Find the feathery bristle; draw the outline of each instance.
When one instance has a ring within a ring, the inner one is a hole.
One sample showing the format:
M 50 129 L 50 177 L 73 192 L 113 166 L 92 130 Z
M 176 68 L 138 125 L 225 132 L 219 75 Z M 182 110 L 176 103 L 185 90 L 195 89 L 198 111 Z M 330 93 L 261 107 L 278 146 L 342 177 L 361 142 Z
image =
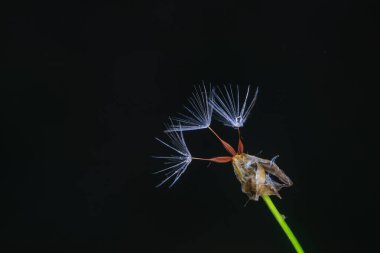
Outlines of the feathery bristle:
M 186 114 L 180 112 L 178 117 L 173 117 L 179 124 L 172 125 L 164 132 L 183 131 L 189 131 L 203 129 L 209 127 L 211 123 L 213 110 L 211 104 L 210 106 L 210 101 L 213 101 L 213 98 L 211 90 L 211 85 L 208 92 L 204 84 L 197 86 L 196 85 L 191 97 L 188 100 L 190 105 L 184 106 L 187 112 Z
M 155 138 L 162 144 L 176 152 L 176 154 L 168 156 L 152 156 L 155 158 L 164 159 L 168 160 L 164 163 L 170 166 L 154 173 L 155 174 L 165 172 L 166 177 L 161 183 L 156 186 L 159 187 L 172 178 L 174 178 L 173 182 L 171 183 L 169 187 L 172 187 L 186 170 L 189 164 L 191 163 L 192 159 L 191 153 L 189 151 L 185 142 L 182 131 L 180 131 L 182 125 L 178 124 L 179 131 L 174 131 L 165 133 L 169 136 L 170 144 L 165 142 L 158 138 Z
M 239 88 L 240 87 L 236 86 L 236 92 L 233 91 L 230 84 L 229 87 L 225 86 L 223 90 L 218 86 L 218 92 L 213 92 L 214 99 L 210 103 L 217 114 L 215 118 L 225 125 L 231 127 L 238 128 L 243 126 L 249 115 L 249 114 L 253 107 L 257 98 L 258 88 L 257 88 L 253 98 L 249 99 L 250 93 L 250 87 L 249 85 L 242 106 L 239 92 Z

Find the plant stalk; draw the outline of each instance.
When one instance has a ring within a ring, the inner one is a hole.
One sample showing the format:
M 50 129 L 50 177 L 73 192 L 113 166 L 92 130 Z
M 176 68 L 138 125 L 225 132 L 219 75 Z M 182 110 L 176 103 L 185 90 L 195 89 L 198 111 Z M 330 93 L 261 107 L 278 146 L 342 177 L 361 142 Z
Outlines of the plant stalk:
M 275 206 L 271 199 L 268 195 L 261 196 L 265 202 L 277 221 L 280 225 L 283 230 L 291 242 L 295 249 L 297 253 L 304 253 L 304 252 L 296 237 L 295 236 L 285 221 L 283 217 L 279 212 Z

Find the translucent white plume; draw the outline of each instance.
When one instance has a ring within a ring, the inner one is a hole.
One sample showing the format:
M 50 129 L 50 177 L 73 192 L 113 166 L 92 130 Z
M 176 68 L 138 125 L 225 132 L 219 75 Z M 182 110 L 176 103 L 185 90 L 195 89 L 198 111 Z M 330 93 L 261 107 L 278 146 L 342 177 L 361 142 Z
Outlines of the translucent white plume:
M 224 86 L 224 89 L 217 87 L 219 91 L 214 91 L 213 95 L 214 99 L 209 101 L 216 113 L 215 118 L 227 126 L 236 128 L 243 127 L 243 126 L 249 115 L 249 114 L 253 107 L 257 98 L 258 88 L 256 90 L 253 97 L 251 97 L 250 90 L 250 86 L 248 86 L 247 91 L 242 104 L 239 92 L 239 88 L 240 87 L 236 86 L 236 92 L 234 92 L 231 85 L 227 86 Z
M 213 100 L 213 92 L 211 92 L 211 85 L 208 91 L 203 83 L 203 85 L 195 86 L 195 89 L 191 97 L 187 100 L 189 101 L 189 105 L 184 106 L 186 110 L 186 113 L 179 113 L 179 117 L 173 117 L 174 120 L 178 122 L 178 124 L 174 124 L 169 127 L 165 132 L 179 131 L 187 131 L 203 129 L 209 127 L 211 123 L 213 109 L 209 102 Z
M 171 179 L 174 178 L 173 182 L 171 183 L 169 187 L 172 187 L 186 170 L 188 166 L 191 162 L 192 158 L 191 154 L 188 149 L 184 139 L 180 124 L 178 124 L 179 129 L 176 131 L 167 132 L 170 142 L 169 143 L 165 142 L 158 138 L 156 138 L 158 141 L 175 152 L 175 154 L 168 156 L 154 156 L 154 158 L 165 159 L 166 161 L 164 162 L 168 167 L 154 173 L 154 174 L 161 173 L 165 173 L 166 178 L 159 184 L 156 186 L 159 187 Z

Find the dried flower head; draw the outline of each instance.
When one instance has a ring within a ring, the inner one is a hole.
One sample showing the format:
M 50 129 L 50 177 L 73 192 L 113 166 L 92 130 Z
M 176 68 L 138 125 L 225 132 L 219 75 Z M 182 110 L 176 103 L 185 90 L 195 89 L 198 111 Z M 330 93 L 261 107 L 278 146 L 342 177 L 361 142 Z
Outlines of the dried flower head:
M 244 153 L 244 146 L 240 134 L 239 128 L 243 126 L 249 114 L 253 107 L 257 97 L 258 88 L 252 98 L 250 95 L 250 87 L 248 86 L 245 96 L 241 99 L 238 86 L 234 92 L 231 85 L 222 89 L 218 86 L 218 92 L 211 91 L 211 86 L 208 92 L 203 84 L 202 86 L 195 86 L 195 91 L 189 101 L 191 106 L 184 106 L 189 114 L 180 114 L 182 117 L 175 118 L 175 125 L 170 118 L 170 124 L 164 132 L 169 136 L 171 145 L 157 138 L 161 143 L 175 151 L 177 155 L 157 157 L 167 159 L 166 164 L 171 166 L 155 173 L 166 172 L 167 178 L 162 181 L 158 186 L 163 184 L 173 177 L 174 179 L 170 186 L 174 185 L 182 174 L 184 173 L 192 160 L 203 160 L 220 163 L 225 163 L 232 162 L 235 174 L 238 180 L 241 184 L 242 190 L 251 200 L 258 200 L 260 196 L 269 195 L 275 195 L 280 197 L 279 192 L 280 188 L 291 186 L 292 182 L 278 166 L 275 162 L 276 156 L 272 160 L 268 160 Z M 186 145 L 183 135 L 183 131 L 203 129 L 208 128 L 218 139 L 230 156 L 221 156 L 209 158 L 202 158 L 192 157 Z M 210 126 L 213 108 L 217 114 L 217 119 L 227 126 L 237 128 L 239 136 L 237 151 L 227 142 L 222 139 Z M 272 179 L 271 176 L 277 177 L 279 182 Z
M 249 199 L 258 200 L 260 196 L 267 195 L 275 195 L 280 198 L 279 190 L 284 187 L 288 187 L 292 185 L 292 181 L 286 175 L 274 162 L 273 160 L 268 160 L 260 158 L 255 156 L 242 153 L 243 154 L 235 155 L 232 159 L 232 163 L 234 170 L 236 176 L 240 183 L 242 187 L 242 191 L 248 195 Z M 270 175 L 276 176 L 281 182 L 281 184 L 273 180 Z

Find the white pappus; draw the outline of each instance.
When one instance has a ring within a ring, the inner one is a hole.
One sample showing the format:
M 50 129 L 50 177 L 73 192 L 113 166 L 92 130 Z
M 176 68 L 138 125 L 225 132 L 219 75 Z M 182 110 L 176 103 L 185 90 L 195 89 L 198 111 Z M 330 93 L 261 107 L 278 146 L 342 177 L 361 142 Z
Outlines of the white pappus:
M 225 125 L 230 127 L 239 128 L 243 126 L 249 115 L 249 114 L 253 107 L 257 98 L 258 88 L 257 88 L 253 98 L 249 99 L 250 93 L 250 86 L 248 86 L 246 94 L 242 106 L 241 104 L 241 100 L 239 92 L 239 88 L 240 87 L 236 86 L 236 92 L 233 91 L 231 85 L 227 86 L 224 86 L 224 90 L 218 87 L 218 92 L 215 91 L 213 95 L 214 99 L 210 103 L 217 114 L 216 119 L 221 122 Z
M 154 174 L 163 173 L 164 171 L 166 178 L 161 183 L 156 186 L 159 187 L 170 179 L 174 177 L 173 181 L 169 187 L 173 186 L 184 172 L 185 172 L 192 160 L 192 156 L 188 149 L 181 130 L 181 126 L 182 125 L 178 124 L 178 131 L 174 131 L 166 132 L 167 136 L 169 137 L 170 143 L 168 143 L 158 138 L 155 139 L 167 147 L 175 151 L 175 154 L 168 156 L 152 156 L 155 158 L 164 159 L 167 161 L 163 163 L 169 166 L 169 167 L 153 173 Z
M 188 100 L 190 104 L 184 106 L 188 114 L 180 113 L 178 114 L 181 115 L 172 119 L 178 122 L 178 124 L 173 124 L 164 132 L 181 131 L 189 131 L 203 129 L 209 127 L 211 123 L 213 110 L 211 103 L 213 103 L 213 93 L 211 90 L 211 84 L 208 90 L 206 88 L 204 84 L 195 87 L 191 97 Z

